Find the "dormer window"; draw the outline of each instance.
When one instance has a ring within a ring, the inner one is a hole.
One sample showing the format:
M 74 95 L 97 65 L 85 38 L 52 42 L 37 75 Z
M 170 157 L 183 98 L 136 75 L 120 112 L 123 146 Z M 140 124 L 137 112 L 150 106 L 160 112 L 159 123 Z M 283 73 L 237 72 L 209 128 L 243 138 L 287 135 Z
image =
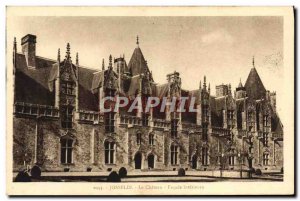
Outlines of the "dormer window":
M 150 117 L 149 113 L 143 113 L 142 116 L 142 125 L 144 126 L 148 126 L 149 124 L 149 115 Z
M 229 130 L 231 128 L 233 128 L 234 124 L 233 126 L 234 122 L 234 111 L 232 110 L 228 110 L 227 113 L 227 122 Z
M 176 119 L 172 119 L 171 122 L 171 136 L 172 138 L 176 138 L 178 133 L 178 129 L 177 131 L 178 125 L 178 120 Z
M 263 118 L 263 132 L 268 132 L 268 115 L 264 115 Z
M 65 81 L 63 81 L 61 84 L 62 93 L 69 95 L 74 95 L 75 93 L 75 89 L 74 91 L 75 85 L 73 82 Z

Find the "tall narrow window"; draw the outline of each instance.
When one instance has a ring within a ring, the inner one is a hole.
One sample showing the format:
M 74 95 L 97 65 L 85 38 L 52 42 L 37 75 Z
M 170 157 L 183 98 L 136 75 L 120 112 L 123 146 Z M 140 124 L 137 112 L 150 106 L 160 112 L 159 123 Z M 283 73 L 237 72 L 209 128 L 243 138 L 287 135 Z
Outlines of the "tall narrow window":
M 263 165 L 268 166 L 269 162 L 269 154 L 265 153 L 264 155 L 263 153 Z
M 144 126 L 148 126 L 149 124 L 149 115 L 150 117 L 149 113 L 142 113 L 142 125 Z
M 72 128 L 73 111 L 73 107 L 71 106 L 64 106 L 62 107 L 61 116 L 61 126 L 64 128 Z
M 72 82 L 66 81 L 62 81 L 61 85 L 62 91 L 62 93 L 69 95 L 74 95 L 75 92 L 74 87 L 76 85 Z
M 73 150 L 73 140 L 71 139 L 62 139 L 61 142 L 61 163 L 65 164 L 69 164 L 73 162 L 72 158 L 73 152 L 72 154 Z
M 178 161 L 178 146 L 174 145 L 171 145 L 171 165 L 177 165 Z
M 208 122 L 209 120 L 208 109 L 208 105 L 203 105 L 202 108 L 202 116 L 203 122 Z
M 203 147 L 202 150 L 202 165 L 208 165 L 208 148 L 207 147 Z
M 171 137 L 176 138 L 177 136 L 177 129 L 178 125 L 176 124 L 178 124 L 178 120 L 176 119 L 172 119 L 171 122 Z
M 231 154 L 228 159 L 229 161 L 229 165 L 232 165 L 233 167 L 235 158 L 234 155 L 234 149 L 233 151 L 232 149 Z
M 247 118 L 248 122 L 248 131 L 252 131 L 252 130 L 254 127 L 254 122 L 255 124 L 254 119 L 254 115 L 252 111 L 248 111 L 248 120 Z
M 113 142 L 105 141 L 105 164 L 114 164 L 114 160 L 115 148 L 115 143 Z
M 154 145 L 154 135 L 155 134 L 151 133 L 149 135 L 149 145 Z
M 228 110 L 227 113 L 227 122 L 229 130 L 231 128 L 233 128 L 234 124 L 233 126 L 234 120 L 234 111 L 232 110 Z
M 263 144 L 266 148 L 268 145 L 268 133 L 265 133 L 264 131 L 263 136 Z
M 114 112 L 108 112 L 104 114 L 105 118 L 105 131 L 108 132 L 114 132 L 114 123 L 115 121 L 114 116 L 115 116 Z
M 138 132 L 137 131 L 136 138 L 137 145 L 140 145 L 141 143 L 141 134 L 142 133 Z

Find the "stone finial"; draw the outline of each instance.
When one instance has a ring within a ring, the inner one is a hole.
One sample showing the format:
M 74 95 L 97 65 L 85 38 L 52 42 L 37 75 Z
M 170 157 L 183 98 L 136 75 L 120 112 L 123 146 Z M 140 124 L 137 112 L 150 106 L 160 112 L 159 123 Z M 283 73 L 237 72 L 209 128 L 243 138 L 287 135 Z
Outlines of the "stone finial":
M 139 45 L 139 36 L 137 34 L 136 43 L 138 47 Z
M 76 65 L 79 66 L 79 60 L 78 51 L 76 54 Z
M 70 45 L 71 44 L 67 43 L 66 52 L 66 59 L 70 59 L 71 58 L 70 53 Z
M 110 55 L 109 58 L 109 66 L 111 69 L 112 65 L 112 55 Z
M 58 48 L 58 52 L 57 59 L 59 63 L 61 58 L 60 53 L 60 48 Z
M 255 68 L 255 57 L 253 55 L 252 62 L 253 68 Z
M 103 57 L 102 62 L 102 70 L 105 70 L 105 62 Z
M 17 46 L 16 37 L 14 37 L 13 48 L 14 52 L 17 52 Z

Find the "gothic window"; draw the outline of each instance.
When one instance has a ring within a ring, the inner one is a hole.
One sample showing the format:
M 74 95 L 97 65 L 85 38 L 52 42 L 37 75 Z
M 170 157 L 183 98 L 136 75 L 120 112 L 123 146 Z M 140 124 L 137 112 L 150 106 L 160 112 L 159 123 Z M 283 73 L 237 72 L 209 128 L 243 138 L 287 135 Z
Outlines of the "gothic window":
M 61 85 L 62 91 L 62 93 L 69 95 L 74 95 L 75 92 L 74 87 L 74 83 L 72 82 L 66 81 L 62 81 Z
M 141 143 L 141 134 L 139 131 L 136 135 L 136 139 L 137 145 L 140 145 Z
M 151 133 L 149 135 L 149 145 L 154 145 L 154 135 L 155 134 Z
M 105 95 L 109 97 L 114 97 L 115 95 L 115 90 L 111 89 L 109 89 L 107 88 L 105 92 Z
M 208 110 L 208 105 L 203 105 L 202 110 L 202 114 L 203 122 L 208 122 L 209 121 Z
M 68 105 L 69 106 L 62 106 L 61 117 L 61 124 L 62 128 L 64 128 L 68 129 L 72 128 L 73 111 L 73 107 Z
M 178 146 L 174 145 L 171 145 L 171 165 L 177 165 L 178 161 Z
M 177 123 L 178 125 L 178 120 L 176 119 L 172 119 L 171 122 L 171 137 L 176 138 L 178 133 L 177 129 L 178 127 Z
M 202 165 L 208 165 L 208 148 L 206 147 L 202 147 Z
M 269 155 L 270 154 L 267 153 L 263 154 L 263 164 L 264 166 L 268 166 L 269 162 Z
M 115 122 L 114 116 L 115 116 L 114 112 L 108 112 L 104 114 L 105 118 L 105 132 L 110 133 L 110 132 L 114 132 L 114 120 Z
M 105 145 L 104 143 L 105 149 L 105 164 L 114 164 L 114 160 L 115 148 L 115 143 L 113 142 L 105 141 Z
M 73 140 L 71 139 L 62 139 L 61 142 L 61 163 L 65 164 L 69 164 L 73 162 L 72 158 L 73 156 L 72 157 L 73 147 Z
M 254 127 L 254 113 L 252 111 L 248 111 L 248 131 L 252 131 L 252 130 Z
M 237 127 L 238 129 L 242 129 L 242 128 L 243 121 L 242 112 L 238 112 L 237 115 Z
M 263 144 L 266 148 L 268 145 L 268 133 L 263 133 Z
M 234 166 L 235 158 L 235 156 L 234 155 L 230 155 L 229 158 L 229 165 Z
M 228 127 L 231 128 L 233 127 L 234 111 L 232 110 L 228 110 L 227 113 L 227 117 Z
M 148 126 L 149 124 L 149 114 L 147 113 L 143 113 L 142 116 L 142 125 L 144 126 Z

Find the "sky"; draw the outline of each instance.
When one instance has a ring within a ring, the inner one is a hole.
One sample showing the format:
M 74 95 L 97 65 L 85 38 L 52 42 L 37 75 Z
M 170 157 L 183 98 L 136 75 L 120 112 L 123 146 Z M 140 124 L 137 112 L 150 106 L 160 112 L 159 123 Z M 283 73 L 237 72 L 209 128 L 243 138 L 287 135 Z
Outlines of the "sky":
M 8 30 L 7 39 L 7 46 L 8 52 L 12 51 L 13 37 L 17 37 L 18 51 L 22 51 L 20 43 L 22 37 L 29 33 L 37 36 L 37 55 L 53 59 L 57 59 L 57 49 L 60 48 L 63 57 L 68 41 L 71 46 L 71 54 L 74 60 L 76 52 L 78 52 L 80 65 L 100 70 L 103 57 L 107 65 L 109 54 L 116 58 L 124 54 L 128 63 L 136 45 L 136 36 L 139 36 L 140 47 L 156 82 L 161 84 L 166 82 L 166 74 L 178 71 L 182 79 L 182 88 L 190 90 L 199 88 L 199 83 L 206 74 L 207 80 L 211 84 L 212 94 L 215 94 L 215 86 L 223 83 L 226 84 L 231 83 L 233 89 L 237 87 L 240 80 L 244 84 L 252 66 L 252 58 L 255 57 L 255 65 L 264 85 L 268 90 L 277 92 L 277 98 L 279 102 L 284 93 L 282 85 L 283 80 L 282 75 L 284 70 L 283 59 L 283 17 L 204 17 L 199 17 L 15 17 L 7 19 Z

